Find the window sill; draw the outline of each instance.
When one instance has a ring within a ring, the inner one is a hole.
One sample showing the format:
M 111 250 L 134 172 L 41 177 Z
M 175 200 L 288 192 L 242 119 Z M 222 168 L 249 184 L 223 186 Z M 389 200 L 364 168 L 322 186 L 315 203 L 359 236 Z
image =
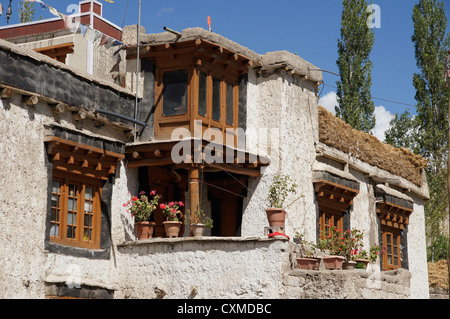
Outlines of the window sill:
M 285 241 L 290 241 L 287 237 L 283 236 L 271 238 L 266 237 L 268 236 L 256 237 L 223 237 L 204 236 L 200 237 L 187 237 L 165 238 L 153 238 L 144 240 L 128 241 L 117 245 L 117 247 L 121 247 L 141 245 L 162 244 L 172 244 L 192 242 L 227 242 L 231 243 L 248 242 L 262 242 Z
M 81 247 L 64 245 L 59 243 L 51 242 L 46 241 L 45 248 L 47 253 L 54 253 L 74 256 L 77 257 L 81 257 L 95 259 L 109 259 L 110 255 L 110 251 L 106 249 L 97 249 L 83 248 Z

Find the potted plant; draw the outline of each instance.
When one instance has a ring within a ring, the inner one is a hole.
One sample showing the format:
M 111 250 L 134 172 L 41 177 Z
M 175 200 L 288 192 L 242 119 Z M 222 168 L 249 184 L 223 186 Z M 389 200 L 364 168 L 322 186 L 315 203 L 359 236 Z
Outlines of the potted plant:
M 280 175 L 275 177 L 269 189 L 269 193 L 267 199 L 268 203 L 268 207 L 266 210 L 266 212 L 270 227 L 275 227 L 284 226 L 285 220 L 285 211 L 283 206 L 285 200 L 290 193 L 295 193 L 296 191 L 297 184 L 294 183 L 289 176 L 285 175 Z
M 144 190 L 138 194 L 140 196 L 133 196 L 132 197 L 130 193 L 130 199 L 122 205 L 127 208 L 127 212 L 130 213 L 135 222 L 135 228 L 136 236 L 139 240 L 152 238 L 155 223 L 149 221 L 150 217 L 157 206 L 160 196 L 156 194 L 156 191 L 150 191 L 151 201 L 148 196 L 146 196 Z
M 325 239 L 320 240 L 320 248 L 323 250 L 328 250 L 332 256 L 322 258 L 327 269 L 345 269 L 349 270 L 354 269 L 356 263 L 354 259 L 362 243 L 363 234 L 357 229 L 348 230 L 344 231 L 341 229 L 331 225 L 328 233 Z
M 190 226 L 194 237 L 199 237 L 203 236 L 203 235 L 205 228 L 213 228 L 213 220 L 209 217 L 205 215 L 204 211 L 197 206 L 196 210 L 194 213 L 196 217 L 196 223 L 191 223 Z M 190 218 L 190 214 L 187 214 L 185 219 L 185 223 L 191 222 Z
M 365 250 L 360 250 L 356 256 L 355 260 L 357 263 L 355 267 L 355 268 L 360 269 L 367 269 L 368 264 L 371 263 L 375 262 L 378 256 L 379 256 L 380 248 L 378 245 L 370 246 L 369 253 Z
M 181 209 L 184 205 L 181 201 L 177 202 L 162 203 L 160 206 L 165 217 L 163 224 L 165 228 L 166 236 L 170 238 L 174 237 L 178 237 L 181 228 L 182 222 L 184 217 Z
M 299 234 L 298 231 L 293 241 L 299 244 L 301 253 L 301 257 L 296 258 L 298 269 L 315 270 L 319 270 L 320 263 L 321 257 L 317 257 L 316 246 L 314 243 L 303 240 L 303 234 Z

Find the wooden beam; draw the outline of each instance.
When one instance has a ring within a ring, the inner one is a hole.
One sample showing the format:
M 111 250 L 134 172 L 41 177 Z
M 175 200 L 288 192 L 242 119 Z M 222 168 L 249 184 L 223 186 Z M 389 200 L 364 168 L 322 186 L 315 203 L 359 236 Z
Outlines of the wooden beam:
M 146 167 L 163 166 L 169 165 L 173 164 L 173 160 L 170 158 L 164 158 L 160 159 L 150 159 L 132 160 L 128 162 L 127 167 L 130 168 Z
M 1 99 L 6 99 L 10 98 L 13 94 L 13 90 L 8 88 L 5 88 L 0 90 L 1 93 L 0 94 Z
M 199 171 L 197 167 L 194 167 L 190 170 L 189 175 L 190 183 L 189 187 L 190 199 L 190 213 L 191 223 L 197 223 L 198 219 L 195 213 L 199 207 L 200 203 L 199 194 Z
M 58 114 L 60 114 L 64 112 L 65 110 L 65 106 L 63 104 L 59 103 L 59 104 L 54 105 L 52 108 L 53 113 Z
M 259 169 L 252 169 L 233 165 L 227 164 L 221 164 L 211 163 L 213 164 L 208 164 L 206 165 L 213 168 L 217 168 L 224 171 L 231 173 L 253 177 L 259 177 L 261 174 Z
M 74 114 L 74 118 L 76 121 L 80 121 L 86 119 L 87 115 L 87 112 L 83 111 L 79 111 Z
M 24 101 L 27 106 L 32 106 L 36 105 L 39 101 L 39 100 L 38 96 L 34 95 L 28 97 L 24 97 Z

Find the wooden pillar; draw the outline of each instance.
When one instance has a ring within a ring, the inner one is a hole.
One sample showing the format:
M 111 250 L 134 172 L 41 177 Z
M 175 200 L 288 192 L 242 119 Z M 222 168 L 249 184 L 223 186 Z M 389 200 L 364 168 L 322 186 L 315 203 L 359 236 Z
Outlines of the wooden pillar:
M 198 221 L 197 216 L 196 218 L 195 212 L 199 207 L 200 203 L 199 188 L 199 172 L 198 167 L 193 166 L 190 170 L 190 176 L 189 174 L 190 180 L 190 213 L 191 223 L 197 223 Z

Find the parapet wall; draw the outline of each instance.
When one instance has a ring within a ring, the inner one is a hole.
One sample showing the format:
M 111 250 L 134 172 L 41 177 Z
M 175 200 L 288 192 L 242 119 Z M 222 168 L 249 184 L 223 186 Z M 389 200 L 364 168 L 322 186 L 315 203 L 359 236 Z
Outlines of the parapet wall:
M 245 238 L 231 237 L 225 238 L 211 237 L 191 238 L 156 238 L 144 241 L 130 242 L 119 245 L 117 257 L 118 265 L 117 289 L 114 298 L 157 298 L 176 299 L 180 298 L 211 299 L 238 298 L 269 299 L 405 299 L 410 298 L 410 272 L 403 269 L 381 273 L 375 264 L 367 270 L 327 270 L 311 271 L 296 269 L 296 245 L 285 239 L 269 239 L 265 237 L 257 237 Z
M 406 299 L 410 298 L 410 271 L 403 269 L 399 269 L 392 271 L 381 272 L 376 270 L 322 270 L 318 271 L 294 269 L 285 276 L 283 283 L 285 290 L 283 298 L 308 299 Z

